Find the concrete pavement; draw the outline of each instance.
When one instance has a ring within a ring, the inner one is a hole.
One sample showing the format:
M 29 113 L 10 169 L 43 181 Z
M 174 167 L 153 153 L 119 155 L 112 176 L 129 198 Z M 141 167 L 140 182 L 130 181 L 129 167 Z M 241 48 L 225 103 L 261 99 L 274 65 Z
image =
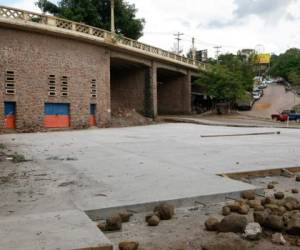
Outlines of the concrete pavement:
M 107 239 L 102 237 L 102 232 L 95 230 L 95 225 L 85 216 L 84 211 L 92 218 L 103 218 L 112 213 L 127 208 L 136 211 L 151 211 L 154 205 L 161 201 L 169 201 L 179 206 L 191 206 L 196 202 L 221 201 L 238 196 L 241 191 L 255 188 L 254 186 L 217 175 L 222 173 L 252 171 L 256 170 L 299 166 L 300 130 L 280 129 L 281 135 L 273 134 L 254 136 L 203 138 L 204 135 L 217 135 L 273 132 L 279 130 L 270 128 L 248 128 L 216 127 L 191 124 L 161 124 L 151 126 L 110 129 L 94 129 L 78 131 L 25 134 L 12 134 L 0 135 L 0 141 L 13 151 L 24 154 L 26 158 L 32 160 L 22 163 L 0 162 L 1 168 L 0 175 L 1 179 L 0 234 L 6 249 L 20 249 L 19 238 L 25 242 L 21 249 L 53 249 L 51 243 L 59 249 L 77 249 L 94 246 L 96 244 L 107 244 Z M 87 232 L 91 232 L 90 237 L 85 238 Z
M 50 213 L 34 214 L 22 216 L 15 216 L 6 218 L 0 217 L 0 232 L 1 244 L 0 249 L 13 250 L 39 250 L 43 249 L 68 250 L 85 250 L 89 249 L 98 250 L 112 250 L 112 244 L 96 226 L 90 220 L 84 213 L 74 210 L 70 211 L 58 212 Z
M 200 138 L 201 135 L 263 132 L 278 131 L 270 128 L 241 128 L 215 127 L 187 124 L 162 124 L 151 126 L 101 130 L 101 129 L 78 131 L 8 135 L 2 135 L 1 140 L 34 161 L 22 164 L 46 175 L 45 187 L 39 191 L 42 195 L 34 194 L 38 188 L 31 191 L 33 196 L 37 196 L 35 201 L 26 200 L 24 204 L 15 204 L 11 201 L 7 201 L 6 210 L 11 206 L 19 213 L 25 213 L 33 210 L 39 213 L 39 206 L 45 211 L 50 211 L 79 208 L 84 211 L 124 207 L 141 204 L 147 204 L 164 200 L 178 200 L 230 193 L 253 188 L 247 184 L 220 177 L 215 174 L 231 172 L 239 172 L 263 169 L 299 166 L 300 160 L 297 154 L 300 144 L 299 139 L 300 130 L 281 130 L 281 135 L 273 135 L 226 138 Z M 41 186 L 42 180 L 38 182 L 32 180 L 31 187 Z M 3 208 L 0 213 L 6 213 Z M 23 191 L 24 187 L 17 187 Z

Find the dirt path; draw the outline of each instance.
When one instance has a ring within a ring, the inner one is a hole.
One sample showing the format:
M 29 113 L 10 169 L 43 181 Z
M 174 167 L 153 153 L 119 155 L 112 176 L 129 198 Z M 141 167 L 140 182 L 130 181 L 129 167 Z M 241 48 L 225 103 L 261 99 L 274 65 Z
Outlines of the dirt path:
M 297 96 L 292 92 L 286 92 L 285 90 L 285 86 L 273 84 L 267 87 L 264 91 L 264 95 L 260 100 L 255 103 L 251 111 L 241 112 L 242 114 L 252 116 L 265 118 L 269 118 L 272 113 L 276 113 L 286 109 L 290 109 L 296 105 L 300 104 L 300 98 Z

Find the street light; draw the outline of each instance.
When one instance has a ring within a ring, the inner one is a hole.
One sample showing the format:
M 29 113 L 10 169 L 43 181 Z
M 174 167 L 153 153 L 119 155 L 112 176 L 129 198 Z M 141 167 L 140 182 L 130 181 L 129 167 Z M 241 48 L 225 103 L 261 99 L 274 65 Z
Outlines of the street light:
M 115 16 L 114 12 L 115 4 L 115 0 L 111 0 L 111 32 L 114 33 L 115 33 Z

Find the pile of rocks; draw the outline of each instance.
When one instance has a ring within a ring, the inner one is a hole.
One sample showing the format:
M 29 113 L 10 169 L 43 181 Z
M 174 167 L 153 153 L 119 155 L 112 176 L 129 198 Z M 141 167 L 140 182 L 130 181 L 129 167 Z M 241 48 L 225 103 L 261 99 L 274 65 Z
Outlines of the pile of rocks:
M 222 213 L 225 217 L 220 221 L 213 217 L 208 218 L 205 223 L 205 227 L 209 231 L 241 233 L 247 240 L 259 240 L 263 233 L 267 231 L 273 233 L 272 237 L 272 241 L 277 244 L 287 244 L 282 233 L 293 235 L 300 236 L 300 201 L 293 197 L 285 197 L 284 193 L 280 192 L 276 192 L 272 197 L 268 197 L 261 199 L 256 198 L 255 191 L 246 191 L 241 194 L 241 199 L 236 201 L 231 202 L 225 205 L 222 210 Z M 273 188 L 270 184 L 267 188 Z
M 132 214 L 127 212 L 123 212 L 118 214 L 113 215 L 106 219 L 106 223 L 100 223 L 97 225 L 98 227 L 101 231 L 117 231 L 122 229 L 122 223 L 130 222 L 129 221 Z
M 161 220 L 171 220 L 175 213 L 175 208 L 173 205 L 165 203 L 164 203 L 155 207 L 152 214 L 147 215 L 145 218 L 145 220 L 148 224 L 148 226 L 158 226 Z
M 153 213 L 150 214 L 145 217 L 145 221 L 146 221 L 148 226 L 158 226 L 161 220 L 171 220 L 175 213 L 175 207 L 172 205 L 167 203 L 163 203 L 161 204 L 160 204 L 154 208 Z M 113 215 L 108 218 L 107 218 L 105 223 L 100 223 L 96 226 L 102 231 L 118 231 L 122 229 L 122 223 L 129 222 L 130 218 L 132 214 L 125 212 L 124 212 L 117 214 Z M 124 241 L 119 243 L 119 249 L 122 250 L 137 250 L 140 244 L 136 241 Z

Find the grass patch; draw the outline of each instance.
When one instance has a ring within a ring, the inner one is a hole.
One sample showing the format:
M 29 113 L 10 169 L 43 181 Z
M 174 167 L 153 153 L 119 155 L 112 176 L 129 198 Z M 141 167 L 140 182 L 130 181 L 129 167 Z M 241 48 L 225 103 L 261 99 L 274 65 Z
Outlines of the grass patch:
M 12 157 L 12 162 L 17 163 L 25 162 L 27 161 L 24 155 L 17 153 L 15 153 L 12 155 L 9 156 Z
M 6 146 L 4 144 L 0 143 L 0 150 L 2 150 L 6 149 Z

